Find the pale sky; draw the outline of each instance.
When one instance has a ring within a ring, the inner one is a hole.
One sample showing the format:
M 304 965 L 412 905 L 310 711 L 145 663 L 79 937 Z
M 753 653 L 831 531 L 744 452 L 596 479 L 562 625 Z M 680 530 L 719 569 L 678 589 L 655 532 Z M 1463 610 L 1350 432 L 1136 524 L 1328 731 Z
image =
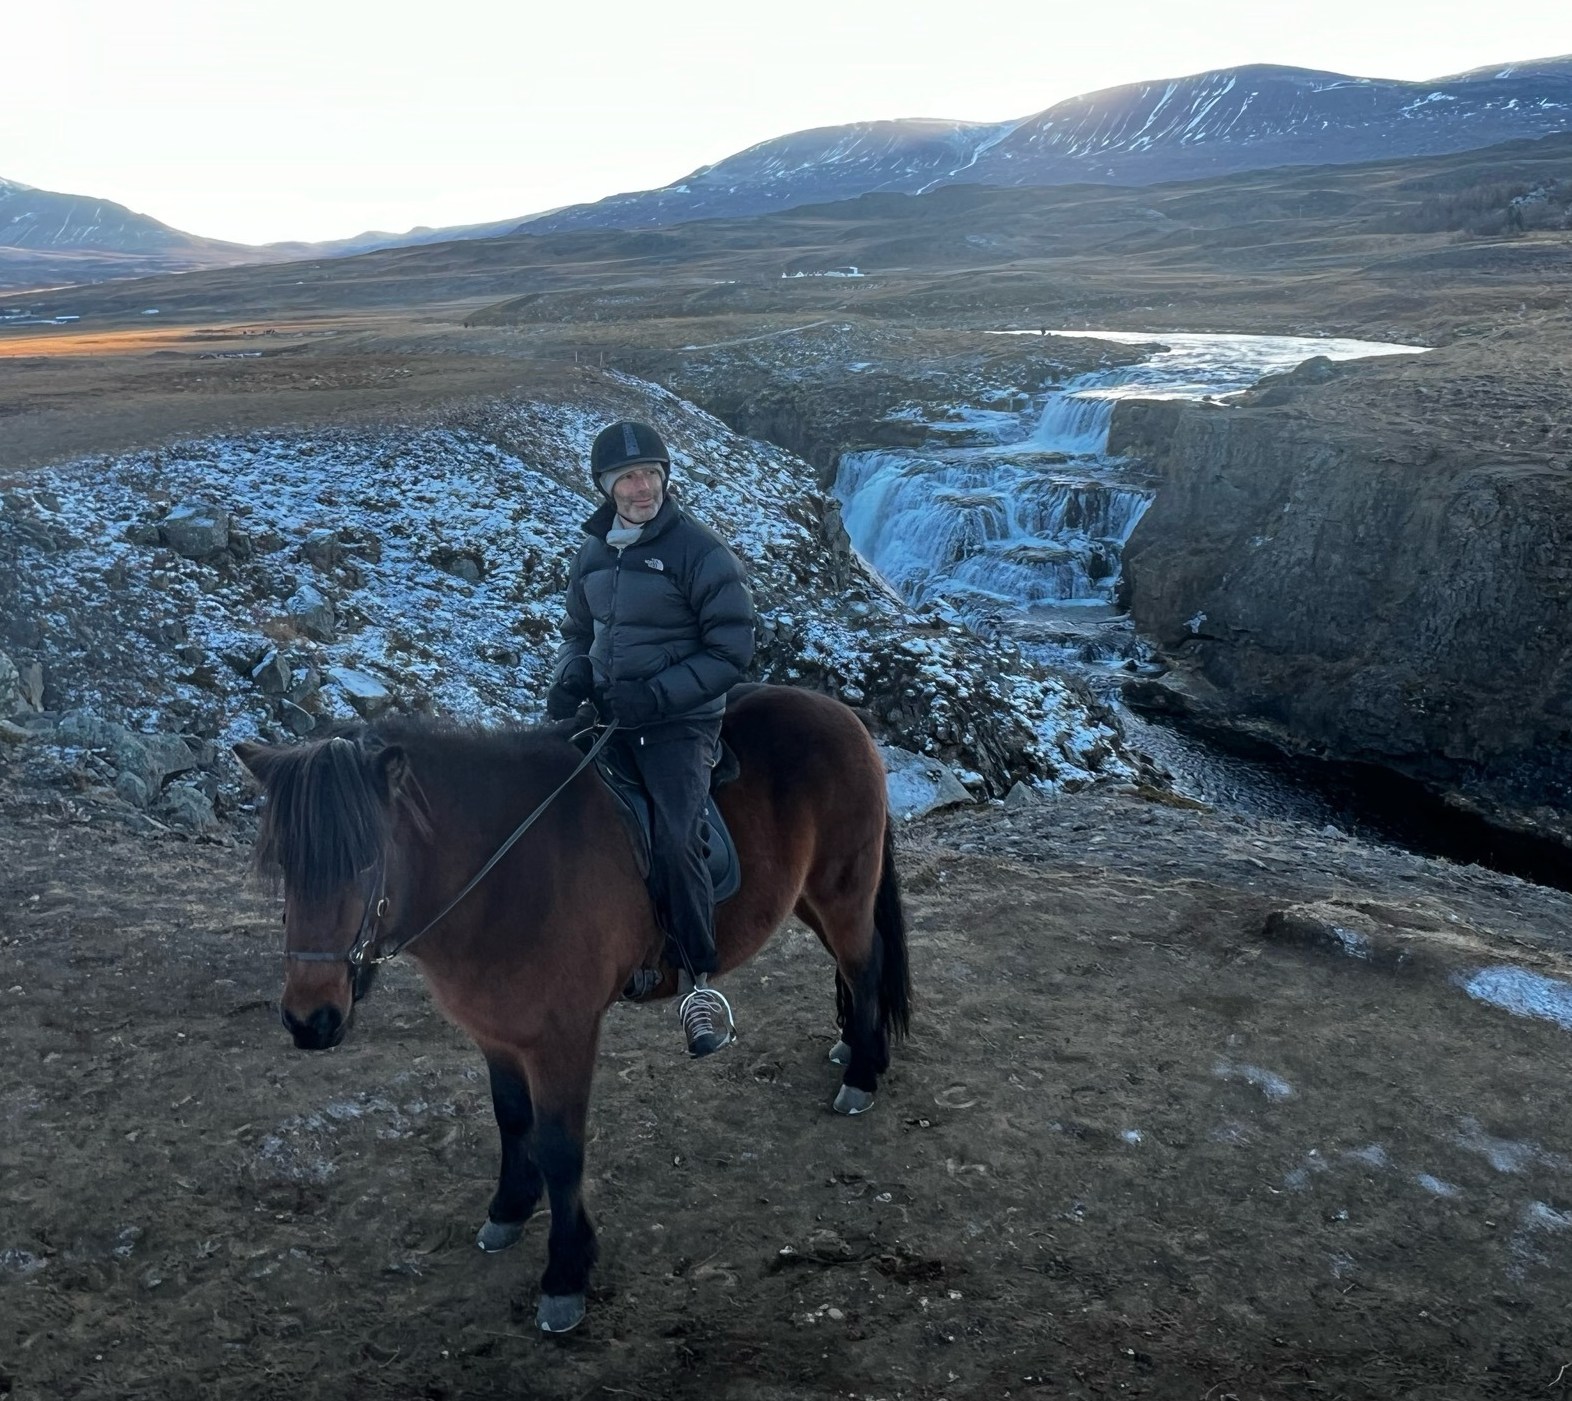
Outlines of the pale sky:
M 246 242 L 343 237 L 365 230 L 492 221 L 665 183 L 757 142 L 803 128 L 907 115 L 993 121 L 1026 116 L 1068 96 L 1105 87 L 1251 62 L 1273 62 L 1373 76 L 1422 79 L 1485 65 L 1572 52 L 1572 5 L 1565 0 L 1121 0 L 945 0 L 655 0 L 635 5 L 616 0 L 440 0 L 413 6 L 367 0 L 11 0 L 0 13 L 0 178 L 112 199 L 194 233 Z

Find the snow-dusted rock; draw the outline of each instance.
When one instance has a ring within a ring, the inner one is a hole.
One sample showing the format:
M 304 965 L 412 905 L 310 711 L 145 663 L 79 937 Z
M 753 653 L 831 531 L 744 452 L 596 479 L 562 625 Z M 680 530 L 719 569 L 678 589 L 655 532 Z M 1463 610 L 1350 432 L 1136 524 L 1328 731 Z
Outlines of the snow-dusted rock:
M 936 759 L 893 746 L 879 746 L 887 774 L 887 793 L 891 813 L 901 819 L 912 819 L 946 807 L 975 802 L 973 796 L 950 769 Z
M 23 703 L 20 674 L 10 657 L 4 652 L 0 650 L 0 718 L 6 718 L 17 712 L 21 708 Z
M 327 677 L 341 689 L 350 706 L 364 719 L 373 719 L 391 706 L 393 697 L 386 687 L 375 678 L 362 671 L 347 667 L 330 667 Z
M 30 662 L 20 667 L 18 685 L 22 711 L 40 712 L 44 709 L 44 669 L 38 662 Z
M 224 509 L 199 500 L 190 500 L 174 507 L 160 524 L 160 536 L 163 542 L 178 555 L 191 560 L 206 560 L 224 551 L 229 543 L 229 514 Z
M 302 737 L 311 734 L 316 728 L 316 717 L 300 706 L 286 699 L 280 703 L 280 718 L 291 733 Z
M 318 642 L 331 642 L 335 640 L 335 612 L 332 604 L 317 588 L 303 583 L 286 601 L 285 608 L 291 623 L 299 633 Z
M 284 693 L 288 700 L 298 705 L 303 705 L 320 691 L 322 678 L 317 668 L 308 661 L 298 659 L 292 666 L 292 676 Z
M 169 777 L 190 771 L 213 760 L 214 752 L 210 743 L 199 749 L 180 736 L 161 733 L 139 734 L 116 722 L 106 720 L 90 711 L 79 709 L 63 715 L 53 731 L 55 742 L 64 746 L 91 751 L 100 755 L 120 776 L 131 775 L 143 785 L 149 794 L 157 794 Z
M 252 680 L 265 695 L 282 696 L 288 692 L 292 679 L 292 670 L 287 660 L 275 649 L 271 649 L 251 671 Z
M 300 548 L 302 559 L 323 570 L 330 569 L 338 563 L 343 555 L 343 548 L 335 531 L 324 528 L 317 528 L 308 533 Z

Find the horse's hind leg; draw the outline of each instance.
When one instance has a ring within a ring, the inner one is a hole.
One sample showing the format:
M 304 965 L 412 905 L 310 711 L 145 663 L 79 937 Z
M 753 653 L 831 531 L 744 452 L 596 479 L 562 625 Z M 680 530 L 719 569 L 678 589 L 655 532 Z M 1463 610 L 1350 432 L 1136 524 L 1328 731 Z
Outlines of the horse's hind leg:
M 843 1083 L 833 1102 L 837 1113 L 857 1115 L 872 1107 L 879 1076 L 889 1068 L 889 1040 L 880 1018 L 882 947 L 874 935 L 872 911 L 865 900 L 825 901 L 822 907 L 805 897 L 797 906 L 797 915 L 813 928 L 836 961 L 836 999 L 841 1038 L 830 1053 L 831 1061 L 844 1067 Z
M 499 1051 L 487 1055 L 493 1108 L 501 1140 L 501 1165 L 498 1186 L 489 1206 L 486 1221 L 476 1238 L 479 1249 L 491 1253 L 505 1249 L 520 1240 L 526 1223 L 535 1212 L 545 1187 L 530 1141 L 534 1120 L 534 1108 L 521 1065 L 509 1054 Z
M 597 1237 L 581 1197 L 584 1154 L 584 1132 L 595 1051 L 595 1028 L 589 1029 L 587 1045 L 565 1050 L 560 1043 L 531 1056 L 529 1068 L 535 1108 L 533 1151 L 550 1198 L 551 1218 L 547 1267 L 542 1279 L 536 1324 L 546 1333 L 567 1333 L 583 1320 L 588 1277 L 598 1255 Z

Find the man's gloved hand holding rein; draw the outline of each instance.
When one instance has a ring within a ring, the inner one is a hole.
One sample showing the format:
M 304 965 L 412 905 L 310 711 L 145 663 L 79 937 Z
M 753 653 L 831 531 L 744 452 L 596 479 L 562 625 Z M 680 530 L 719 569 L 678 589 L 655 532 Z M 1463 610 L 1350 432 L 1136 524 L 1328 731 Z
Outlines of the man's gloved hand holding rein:
M 594 678 L 592 664 L 587 656 L 578 656 L 567 663 L 558 679 L 549 689 L 546 698 L 546 713 L 550 720 L 570 720 L 585 702 L 591 699 L 594 693 Z
M 601 697 L 601 710 L 622 727 L 638 727 L 652 722 L 660 717 L 660 701 L 654 689 L 645 681 L 626 680 L 615 683 L 604 690 Z

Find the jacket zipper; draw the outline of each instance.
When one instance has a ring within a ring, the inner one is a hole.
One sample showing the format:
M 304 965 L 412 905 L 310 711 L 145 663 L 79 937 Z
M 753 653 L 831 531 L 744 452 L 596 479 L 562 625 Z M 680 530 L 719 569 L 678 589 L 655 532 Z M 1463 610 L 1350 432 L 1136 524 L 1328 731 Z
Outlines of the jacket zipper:
M 625 551 L 619 550 L 614 568 L 613 585 L 610 606 L 610 644 L 608 660 L 608 685 L 616 683 L 616 648 L 617 602 L 620 583 L 620 577 Z

